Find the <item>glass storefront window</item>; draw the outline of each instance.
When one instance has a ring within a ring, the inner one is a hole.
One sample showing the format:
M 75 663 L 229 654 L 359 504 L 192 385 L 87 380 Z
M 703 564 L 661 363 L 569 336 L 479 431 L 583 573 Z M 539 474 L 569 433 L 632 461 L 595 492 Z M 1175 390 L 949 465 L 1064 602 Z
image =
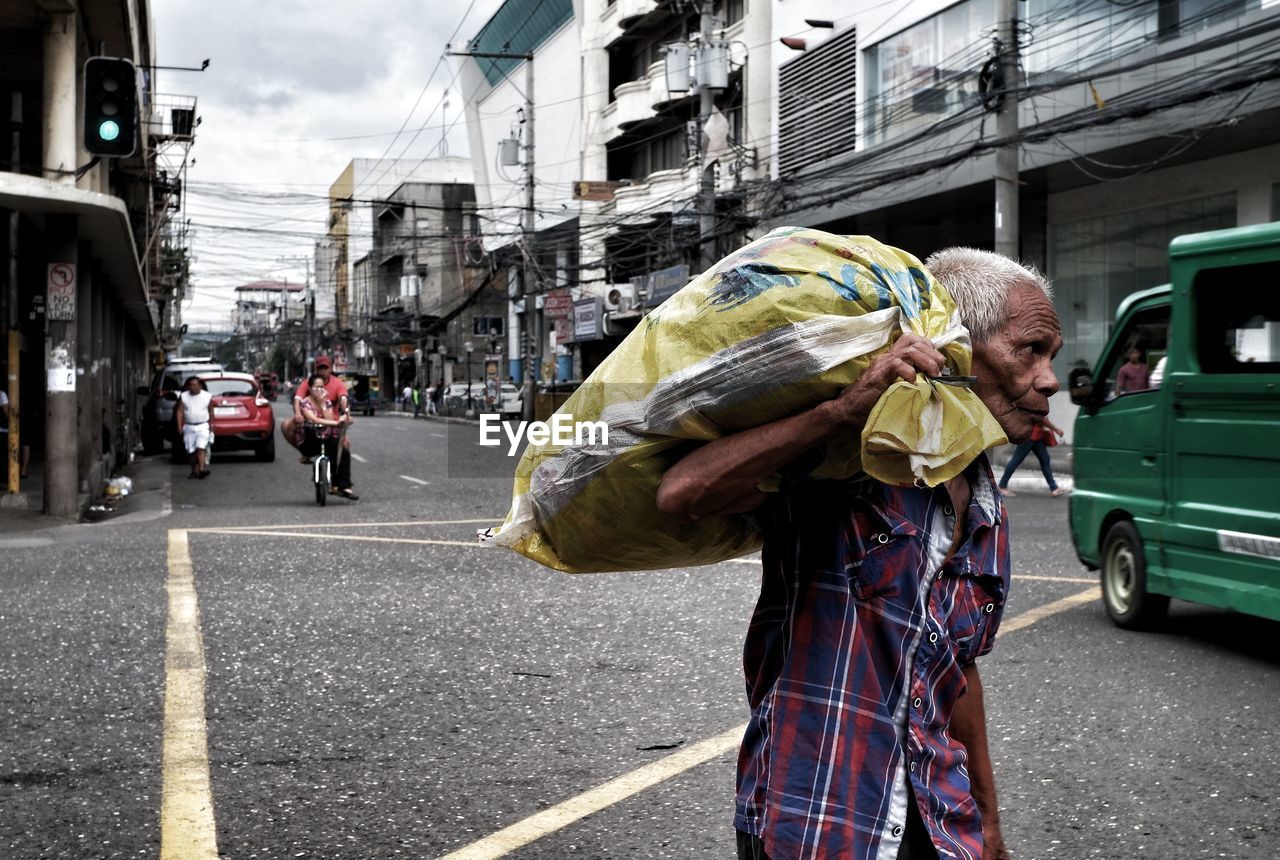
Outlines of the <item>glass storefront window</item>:
M 1060 380 L 1065 380 L 1072 367 L 1082 362 L 1092 367 L 1104 347 L 1120 302 L 1131 293 L 1169 282 L 1167 245 L 1177 235 L 1231 227 L 1236 225 L 1236 194 L 1230 193 L 1050 226 L 1049 232 L 1048 267 L 1055 290 L 1055 302 L 1063 327 L 1064 346 L 1054 363 Z
M 995 0 L 966 0 L 868 48 L 864 54 L 864 62 L 869 76 L 864 110 L 867 145 L 876 145 L 903 133 L 932 124 L 945 115 L 957 112 L 977 99 L 977 74 L 990 52 L 995 15 Z
M 1117 58 L 1130 57 L 1148 41 L 1185 35 L 1261 7 L 1262 0 L 1136 0 L 1102 3 L 1097 0 L 1027 0 L 1025 34 L 1022 41 L 1023 61 L 1031 83 L 1042 83 L 1062 74 L 1080 71 Z

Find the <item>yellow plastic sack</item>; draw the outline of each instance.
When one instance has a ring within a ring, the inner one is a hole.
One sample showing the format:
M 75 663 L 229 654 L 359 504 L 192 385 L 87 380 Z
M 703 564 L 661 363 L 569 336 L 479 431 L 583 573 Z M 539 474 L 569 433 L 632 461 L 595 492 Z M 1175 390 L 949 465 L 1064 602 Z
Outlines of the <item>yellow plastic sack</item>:
M 728 256 L 650 313 L 559 409 L 575 422 L 605 422 L 609 432 L 608 443 L 528 446 L 517 466 L 512 509 L 491 540 L 552 568 L 568 572 L 653 569 L 707 564 L 750 553 L 760 546 L 760 538 L 749 516 L 710 517 L 687 525 L 659 513 L 655 495 L 667 467 L 697 444 L 791 415 L 838 395 L 904 330 L 927 336 L 946 355 L 949 374 L 967 377 L 971 364 L 971 344 L 950 296 L 913 256 L 864 236 L 844 237 L 806 228 L 782 227 Z M 1006 441 L 997 424 L 971 390 L 921 379 L 892 385 L 874 408 L 861 439 L 832 439 L 819 476 L 848 478 L 861 471 L 888 483 L 935 485 L 958 474 L 987 447 Z

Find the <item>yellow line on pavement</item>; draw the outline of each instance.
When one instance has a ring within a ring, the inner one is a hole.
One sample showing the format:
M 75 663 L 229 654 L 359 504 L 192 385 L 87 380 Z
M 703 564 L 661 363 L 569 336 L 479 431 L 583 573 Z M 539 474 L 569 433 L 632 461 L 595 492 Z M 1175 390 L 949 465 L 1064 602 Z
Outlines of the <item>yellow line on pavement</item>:
M 747 727 L 743 724 L 651 763 L 532 816 L 445 856 L 444 860 L 484 860 L 499 858 L 540 838 L 731 750 L 738 746 Z
M 339 540 L 430 545 L 442 545 L 485 548 L 476 541 L 461 541 L 437 539 L 416 539 L 353 535 L 325 534 L 323 538 L 329 540 Z M 199 531 L 205 534 L 237 535 L 314 538 L 316 534 L 312 532 L 305 532 L 247 529 L 222 529 L 206 528 Z
M 414 520 L 408 521 L 343 523 L 339 522 L 295 523 L 271 525 L 232 526 L 218 526 L 187 529 L 191 532 L 206 532 L 225 533 L 244 530 L 305 529 L 334 529 L 364 527 L 387 527 L 465 524 L 498 524 L 504 519 L 500 516 L 480 519 L 436 520 Z
M 444 856 L 440 860 L 496 860 L 530 843 L 663 781 L 730 751 L 739 744 L 746 728 L 743 724 L 594 788 Z M 1001 636 L 1100 597 L 1100 590 L 1096 587 L 1023 613 L 1002 623 L 1000 631 Z
M 1015 631 L 1029 626 L 1045 618 L 1070 609 L 1076 606 L 1091 602 L 1101 596 L 1101 589 L 1096 585 L 1088 589 L 1024 612 L 1015 617 L 1002 622 L 997 636 L 1003 636 Z
M 1020 574 L 1014 574 L 1013 577 L 1014 582 L 1023 580 L 1088 584 L 1095 584 L 1098 582 L 1097 578 L 1044 575 Z
M 205 664 L 193 570 L 186 530 L 177 529 L 168 531 L 167 581 L 168 611 L 166 638 L 161 828 L 161 860 L 198 860 L 218 857 L 209 770 L 205 710 Z

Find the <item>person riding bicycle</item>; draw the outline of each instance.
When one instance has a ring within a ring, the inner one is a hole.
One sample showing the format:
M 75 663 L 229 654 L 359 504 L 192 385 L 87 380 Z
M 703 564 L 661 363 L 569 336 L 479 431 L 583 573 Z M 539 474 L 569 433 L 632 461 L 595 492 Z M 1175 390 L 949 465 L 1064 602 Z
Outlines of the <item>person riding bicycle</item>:
M 302 452 L 309 457 L 317 456 L 322 451 L 336 467 L 333 480 L 339 495 L 354 501 L 359 498 L 352 488 L 350 452 L 339 449 L 342 425 L 350 423 L 350 415 L 342 412 L 328 397 L 323 376 L 316 372 L 309 380 L 309 394 L 300 407 L 303 431 Z
M 281 432 L 288 444 L 302 452 L 303 438 L 301 405 L 308 399 L 312 379 L 319 376 L 322 381 L 321 386 L 342 415 L 349 416 L 349 401 L 347 388 L 342 379 L 332 373 L 332 361 L 328 355 L 322 354 L 315 358 L 313 376 L 303 380 L 294 393 L 293 402 L 293 416 L 281 422 Z M 350 455 L 350 440 L 344 437 L 343 441 L 344 455 Z M 303 452 L 300 463 L 306 464 L 310 462 L 310 458 Z

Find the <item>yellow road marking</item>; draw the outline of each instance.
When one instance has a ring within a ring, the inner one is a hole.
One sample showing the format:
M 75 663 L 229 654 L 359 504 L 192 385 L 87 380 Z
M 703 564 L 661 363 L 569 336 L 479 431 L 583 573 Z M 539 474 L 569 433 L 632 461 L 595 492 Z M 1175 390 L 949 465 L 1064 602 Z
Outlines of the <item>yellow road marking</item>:
M 339 540 L 377 542 L 477 547 L 485 546 L 474 541 L 460 541 L 436 539 L 420 539 L 351 535 L 327 534 L 323 538 L 330 540 Z M 199 531 L 204 534 L 273 536 L 278 537 L 300 537 L 313 538 L 315 533 L 283 531 L 238 529 L 222 529 L 206 528 Z
M 218 857 L 209 771 L 205 711 L 205 664 L 193 570 L 186 531 L 178 529 L 168 532 L 168 619 L 166 633 L 162 806 L 161 813 L 161 860 L 195 860 Z
M 205 665 L 187 529 L 169 531 L 169 622 L 167 630 L 165 720 L 161 845 L 161 860 L 218 857 L 209 774 L 204 698 Z M 736 748 L 746 728 L 745 723 L 609 781 L 446 855 L 445 860 L 483 860 L 503 857 L 513 851 Z M 1100 597 L 1097 586 L 1028 611 L 1002 623 L 1001 636 Z M 480 546 L 473 542 L 343 535 L 325 535 L 331 539 L 467 546 Z M 202 528 L 200 533 L 306 537 L 313 533 L 243 528 Z M 492 522 L 492 519 L 401 523 L 396 525 L 454 524 Z M 1024 579 L 1077 581 L 1073 578 L 1023 575 Z M 759 563 L 751 559 L 734 559 L 741 563 Z M 325 528 L 343 527 L 339 524 L 325 524 Z
M 444 856 L 440 860 L 494 860 L 652 786 L 732 750 L 740 743 L 747 724 L 743 724 L 594 788 Z M 1001 636 L 1100 597 L 1100 589 L 1096 587 L 1023 613 L 1001 623 Z
M 1022 580 L 1061 582 L 1085 584 L 1097 584 L 1098 581 L 1096 577 L 1078 577 L 1043 575 L 1021 574 L 1014 574 L 1012 579 L 1016 582 Z
M 501 857 L 538 839 L 694 767 L 732 750 L 740 743 L 746 728 L 746 723 L 702 741 L 587 791 L 560 804 L 538 813 L 445 856 L 442 860 L 484 860 Z
M 1069 596 L 1029 610 L 1001 623 L 998 636 L 1002 636 L 1031 625 L 1047 617 L 1067 610 L 1079 605 L 1090 602 L 1101 597 L 1101 588 L 1095 584 L 1093 587 Z
M 382 527 L 465 524 L 496 524 L 502 522 L 502 517 L 490 517 L 492 518 L 426 521 L 422 520 L 382 522 L 358 522 L 354 523 L 326 522 L 304 524 L 296 523 L 272 525 L 232 526 L 219 526 L 187 529 L 191 532 L 207 532 L 224 533 L 245 530 L 308 529 L 334 529 L 364 527 Z

